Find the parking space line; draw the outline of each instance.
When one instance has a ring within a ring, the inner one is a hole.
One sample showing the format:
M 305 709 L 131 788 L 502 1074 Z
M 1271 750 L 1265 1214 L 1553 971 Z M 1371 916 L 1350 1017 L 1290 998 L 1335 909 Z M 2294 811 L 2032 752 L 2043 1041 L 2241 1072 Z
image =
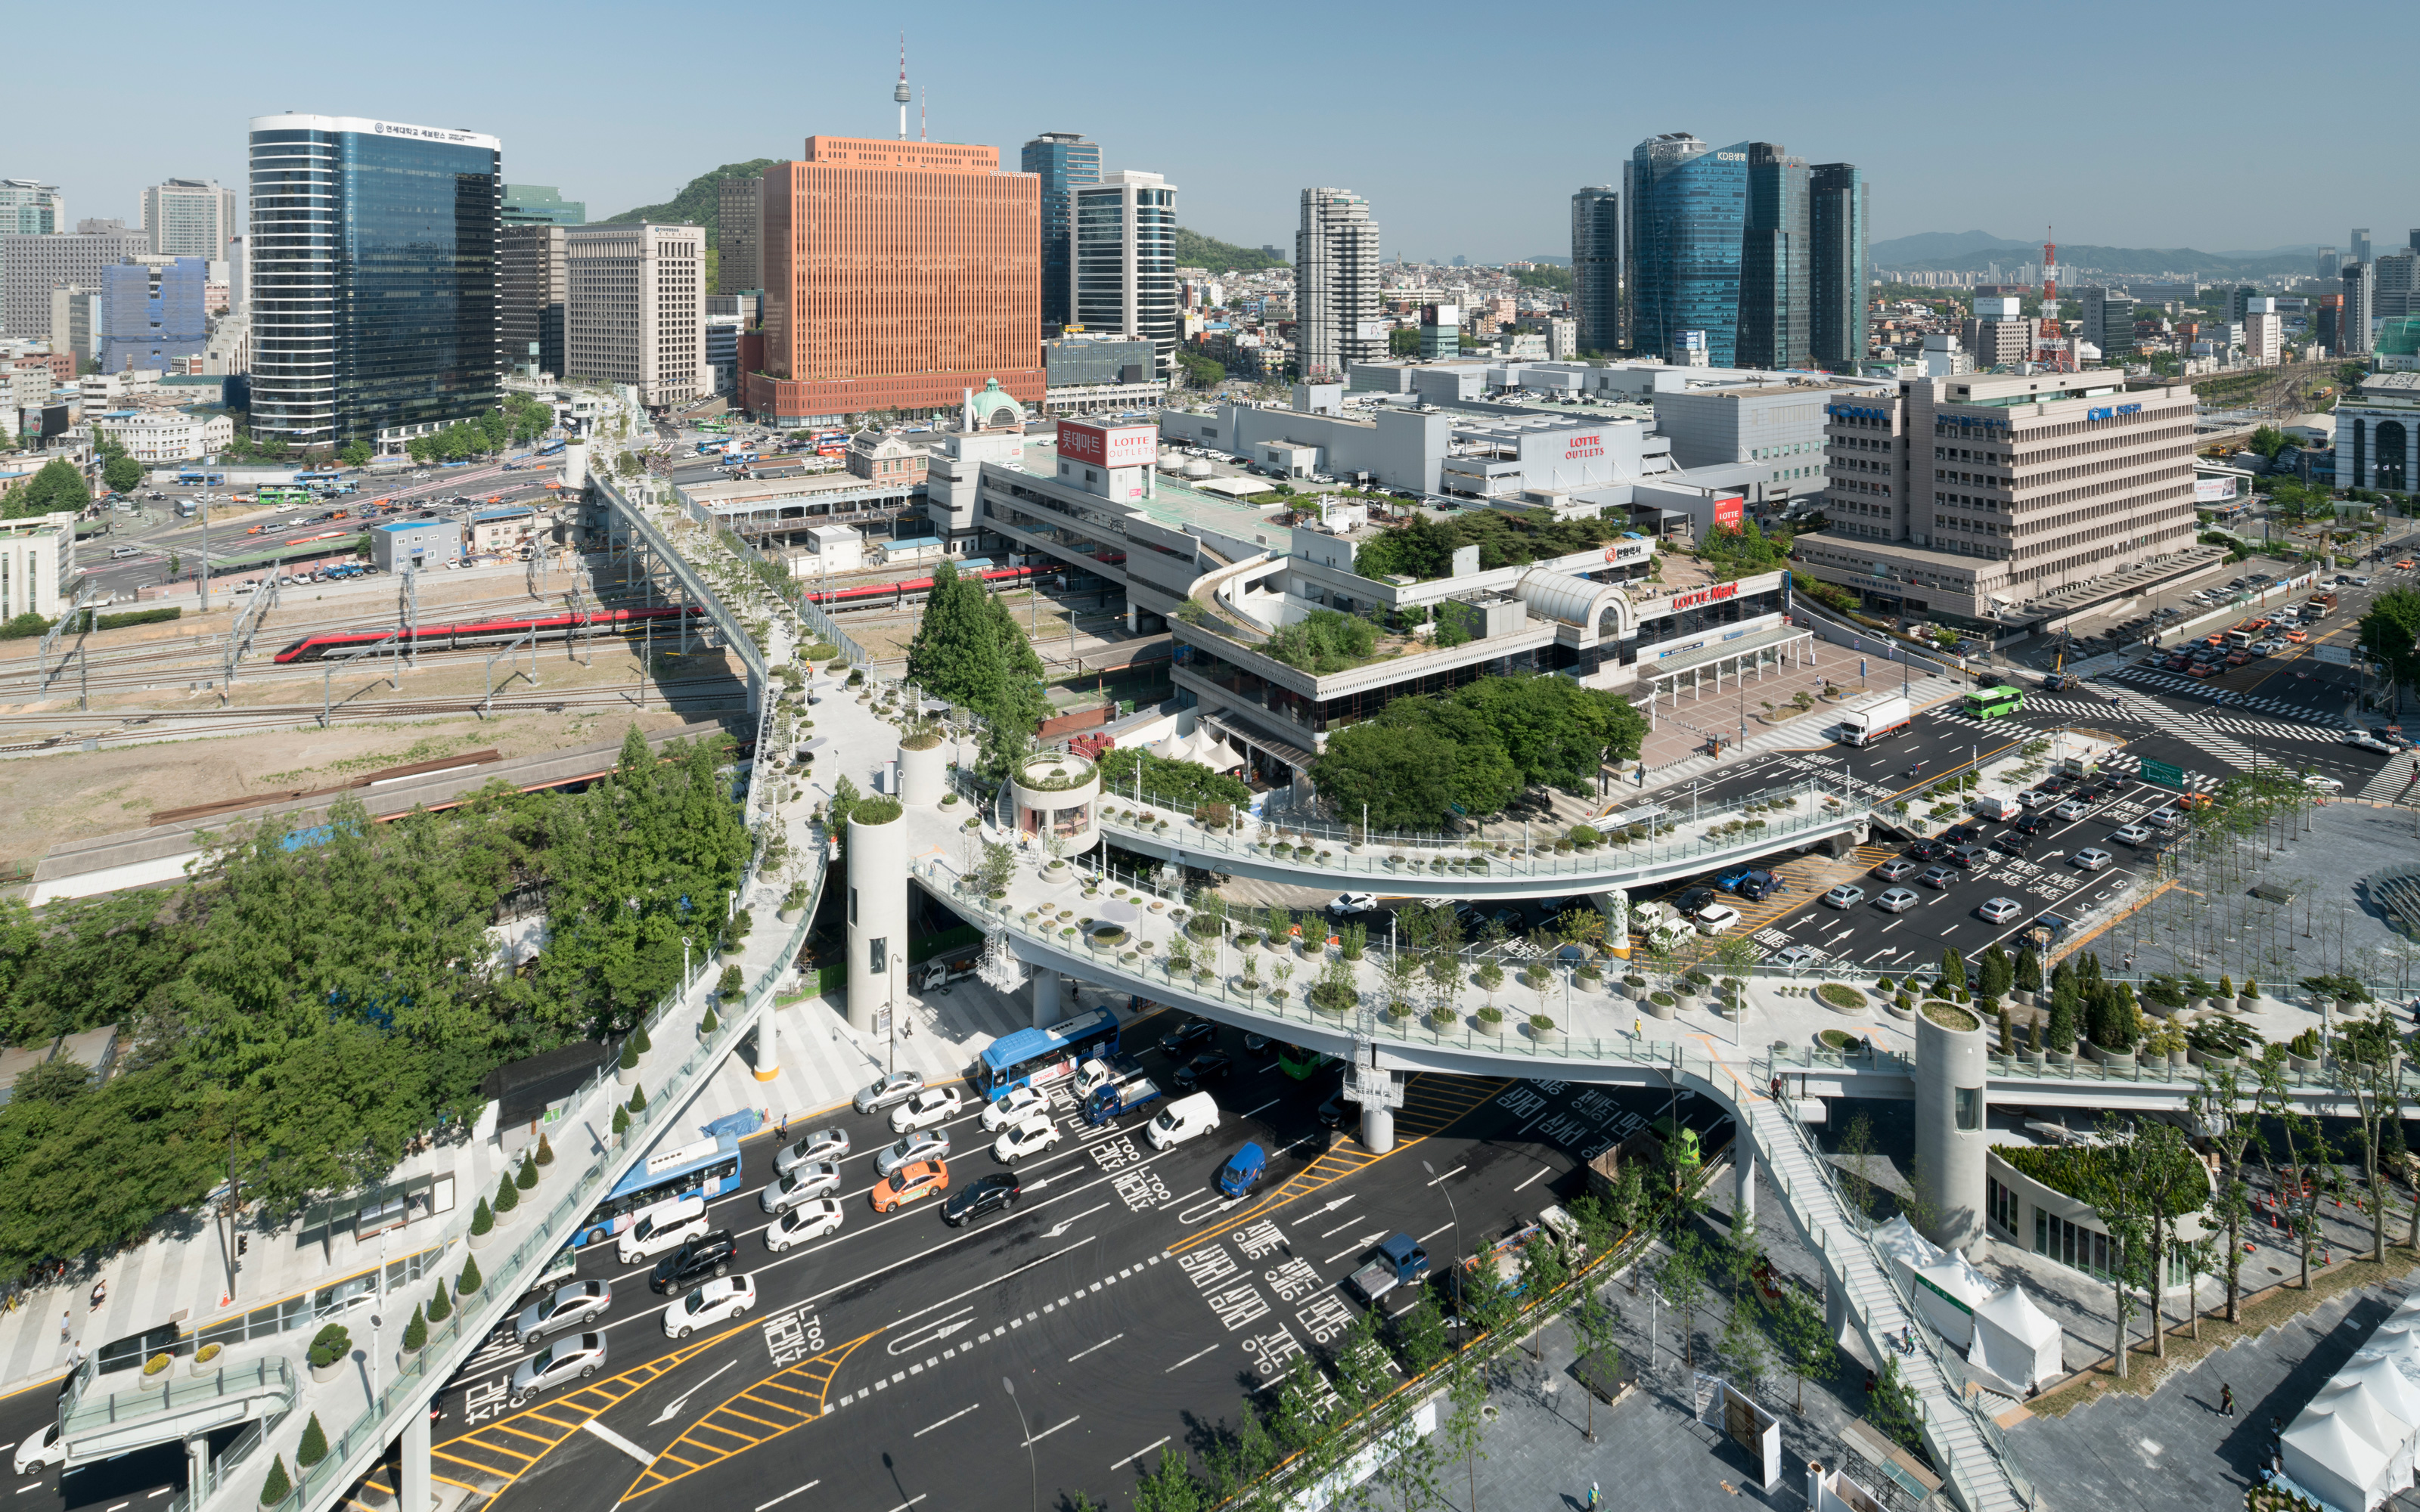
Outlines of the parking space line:
M 1165 1369 L 1163 1373 L 1172 1373 L 1177 1369 L 1217 1351 L 1221 1346 L 1215 1345 L 1188 1356 Z
M 1122 1468 L 1147 1454 L 1168 1443 L 1171 1436 L 1163 1436 L 1163 1438 L 1111 1464 L 1109 1468 L 1112 1470 Z

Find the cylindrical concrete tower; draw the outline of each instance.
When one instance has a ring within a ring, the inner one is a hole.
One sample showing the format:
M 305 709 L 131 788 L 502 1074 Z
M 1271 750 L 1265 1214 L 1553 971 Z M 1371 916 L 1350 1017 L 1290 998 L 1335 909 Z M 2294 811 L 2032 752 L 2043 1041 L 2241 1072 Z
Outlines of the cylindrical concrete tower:
M 1986 1040 L 1978 1018 L 1966 1010 L 1932 1001 L 1922 1006 L 1916 1023 L 1915 1127 L 1916 1177 L 1934 1214 L 1925 1237 L 1948 1249 L 1963 1248 L 1984 1234 L 1985 1157 L 1989 1137 L 1986 1126 Z
M 907 833 L 901 810 L 892 799 L 869 799 L 850 819 L 847 827 L 847 896 L 845 900 L 849 954 L 846 985 L 847 1017 L 853 1028 L 871 1033 L 885 1004 L 903 1007 L 907 981 L 908 916 Z
M 899 746 L 900 799 L 906 805 L 929 808 L 939 804 L 946 790 L 946 753 L 939 735 L 904 737 Z M 930 743 L 920 748 L 913 743 L 920 738 Z
M 1044 752 L 1026 758 L 1014 777 L 1012 786 L 1016 827 L 1047 848 L 1048 837 L 1057 836 L 1067 856 L 1082 856 L 1095 844 L 1100 794 L 1097 774 L 1090 761 L 1069 753 Z

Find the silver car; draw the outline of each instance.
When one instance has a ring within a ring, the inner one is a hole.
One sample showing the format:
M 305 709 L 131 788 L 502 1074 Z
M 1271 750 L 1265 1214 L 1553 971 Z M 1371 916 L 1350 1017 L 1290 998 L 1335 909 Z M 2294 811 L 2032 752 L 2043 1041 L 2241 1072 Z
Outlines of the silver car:
M 851 1148 L 850 1136 L 845 1130 L 836 1127 L 814 1131 L 777 1151 L 774 1160 L 776 1175 L 786 1175 L 796 1166 L 809 1162 L 836 1161 L 847 1155 Z
M 767 1213 L 778 1215 L 809 1199 L 830 1196 L 837 1192 L 841 1183 L 840 1167 L 836 1162 L 823 1161 L 796 1166 L 766 1186 L 760 1196 L 760 1205 Z
M 586 1281 L 563 1286 L 549 1296 L 533 1303 L 515 1319 L 512 1327 L 516 1341 L 534 1344 L 546 1335 L 588 1322 L 609 1310 L 612 1301 L 611 1287 L 604 1281 Z
M 872 1113 L 906 1101 L 924 1087 L 923 1072 L 912 1071 L 894 1072 L 861 1089 L 852 1100 L 855 1111 L 861 1115 Z
M 934 1129 L 909 1133 L 884 1149 L 875 1157 L 877 1175 L 887 1178 L 902 1166 L 921 1161 L 944 1159 L 950 1150 L 950 1138 L 947 1129 Z
M 1885 891 L 1876 901 L 1876 906 L 1887 912 L 1901 912 L 1917 905 L 1921 901 L 1919 895 L 1905 887 L 1894 887 Z
M 592 1377 L 606 1363 L 607 1351 L 603 1335 L 594 1332 L 565 1337 L 521 1364 L 513 1371 L 508 1398 L 517 1403 L 543 1391 L 573 1380 Z

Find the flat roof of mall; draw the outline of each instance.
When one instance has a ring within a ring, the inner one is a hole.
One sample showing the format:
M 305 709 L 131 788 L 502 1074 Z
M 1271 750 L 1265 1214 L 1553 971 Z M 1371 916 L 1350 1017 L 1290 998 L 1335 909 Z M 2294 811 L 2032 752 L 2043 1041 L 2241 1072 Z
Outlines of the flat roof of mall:
M 1252 538 L 1278 554 L 1291 553 L 1292 529 L 1266 519 L 1273 507 L 1269 501 L 1236 501 L 1201 492 L 1165 474 L 1156 474 L 1155 498 L 1103 501 L 1134 510 L 1159 524 L 1180 531 L 1189 524 Z M 1054 436 L 1028 436 L 1020 464 L 1026 472 L 1055 479 L 1057 453 Z

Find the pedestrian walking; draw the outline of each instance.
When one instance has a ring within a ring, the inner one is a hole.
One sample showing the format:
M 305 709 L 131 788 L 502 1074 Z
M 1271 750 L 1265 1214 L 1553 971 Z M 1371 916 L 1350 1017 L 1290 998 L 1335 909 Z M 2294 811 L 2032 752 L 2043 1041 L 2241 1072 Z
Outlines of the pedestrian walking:
M 1588 1498 L 1588 1506 L 1589 1512 L 1594 1512 L 1599 1505 L 1600 1494 L 1600 1489 L 1598 1484 L 1592 1480 Z
M 787 1143 L 787 1116 L 783 1115 L 777 1127 L 777 1142 Z
M 2231 1385 L 2223 1383 L 2221 1396 L 2221 1410 L 2223 1414 L 2230 1418 L 2236 1415 Z
M 69 1309 L 63 1313 L 63 1319 L 61 1328 L 61 1344 L 66 1345 L 72 1341 L 72 1311 Z

